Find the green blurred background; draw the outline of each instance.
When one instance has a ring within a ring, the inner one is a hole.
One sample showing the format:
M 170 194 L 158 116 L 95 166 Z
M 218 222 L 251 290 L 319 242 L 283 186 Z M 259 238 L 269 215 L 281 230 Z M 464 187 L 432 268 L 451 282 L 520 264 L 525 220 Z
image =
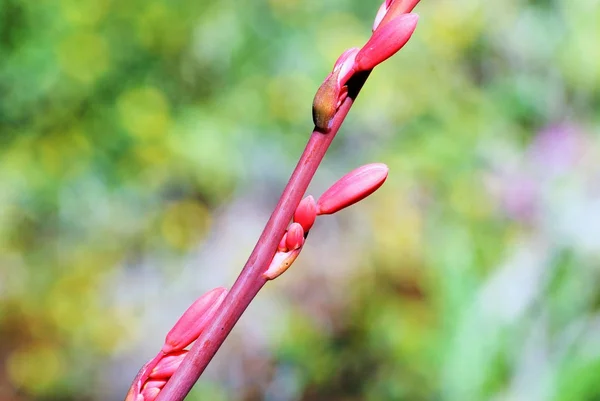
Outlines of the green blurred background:
M 333 217 L 319 219 L 298 262 L 258 296 L 190 396 L 190 400 L 344 401 L 367 400 L 455 401 L 500 400 L 600 401 L 600 44 L 600 0 L 424 0 L 415 10 L 422 17 L 409 45 L 372 74 L 309 190 L 315 197 L 346 172 L 367 162 L 385 162 L 391 167 L 388 182 L 370 199 Z M 249 254 L 312 129 L 310 106 L 314 93 L 343 49 L 365 43 L 379 2 L 368 0 L 224 0 L 0 0 L 0 400 L 121 400 L 138 369 L 161 348 L 163 337 L 181 312 L 200 294 L 218 285 L 230 286 Z

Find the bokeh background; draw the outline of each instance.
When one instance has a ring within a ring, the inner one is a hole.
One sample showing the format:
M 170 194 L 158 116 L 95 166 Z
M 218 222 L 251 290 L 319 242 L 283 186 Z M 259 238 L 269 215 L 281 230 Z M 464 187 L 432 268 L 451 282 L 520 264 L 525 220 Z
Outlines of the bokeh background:
M 594 401 L 600 399 L 600 81 L 600 0 L 425 0 L 414 10 L 422 16 L 415 34 L 404 50 L 373 72 L 308 192 L 316 196 L 347 171 L 367 162 L 385 162 L 391 167 L 388 182 L 368 200 L 333 217 L 320 217 L 295 267 L 261 291 L 188 399 L 289 401 L 426 400 Z M 122 400 L 134 374 L 160 347 L 167 329 L 196 297 L 217 285 L 230 286 L 247 258 L 312 129 L 310 107 L 314 93 L 342 50 L 366 42 L 379 3 L 373 0 L 244 0 L 0 0 L 0 400 Z

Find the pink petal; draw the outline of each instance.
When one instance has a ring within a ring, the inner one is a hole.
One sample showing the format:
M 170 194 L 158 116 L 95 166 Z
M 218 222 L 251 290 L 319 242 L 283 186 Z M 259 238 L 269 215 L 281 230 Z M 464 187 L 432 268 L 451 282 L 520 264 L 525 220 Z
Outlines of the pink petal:
M 387 23 L 380 25 L 362 49 L 357 53 L 355 61 L 355 68 L 359 71 L 365 71 L 370 70 L 393 55 L 405 45 L 410 38 L 416 27 L 418 19 L 417 14 L 403 14 Z
M 155 379 L 166 379 L 170 378 L 177 369 L 187 354 L 188 351 L 184 350 L 179 351 L 175 351 L 166 355 L 162 358 L 151 372 L 148 378 Z
M 334 66 L 334 72 L 337 72 L 337 80 L 339 88 L 343 87 L 356 71 L 354 67 L 355 62 L 355 58 L 360 49 L 355 47 L 347 50 L 339 57 Z
M 181 350 L 194 342 L 212 318 L 214 314 L 225 297 L 228 291 L 224 288 L 220 287 L 212 290 L 203 295 L 199 298 L 188 308 L 166 336 L 165 343 L 162 348 L 162 352 L 166 354 L 177 350 Z
M 376 15 L 373 26 L 372 30 L 375 31 L 385 16 L 388 10 L 388 4 L 389 0 L 385 0 L 381 5 Z
M 134 385 L 132 385 L 129 390 L 126 396 L 125 401 L 138 401 L 139 397 L 141 397 L 141 395 L 138 388 L 137 390 Z
M 287 230 L 282 237 L 279 243 L 277 250 L 279 252 L 287 252 L 288 250 L 286 243 L 287 243 Z
M 304 230 L 300 224 L 295 222 L 289 226 L 287 233 L 288 233 L 286 241 L 287 248 L 290 250 L 294 250 L 299 248 L 303 246 L 305 238 L 304 237 Z M 316 213 L 316 206 L 315 211 Z
M 142 394 L 143 392 L 143 391 L 147 389 L 154 388 L 162 389 L 165 385 L 167 381 L 168 380 L 148 380 L 143 387 Z
M 378 26 L 382 26 L 388 23 L 397 17 L 404 14 L 410 13 L 419 2 L 421 0 L 396 0 L 389 2 L 387 11 L 384 17 Z
M 140 401 L 142 384 L 146 383 L 149 376 L 150 372 L 158 363 L 162 359 L 164 355 L 161 350 L 152 360 L 143 365 L 143 367 L 139 371 L 134 379 L 125 399 L 125 401 Z
M 308 232 L 312 227 L 315 221 L 317 215 L 316 210 L 316 203 L 313 197 L 309 195 L 301 201 L 296 210 L 294 214 L 293 220 L 301 225 L 304 231 L 304 232 Z
M 146 389 L 142 391 L 142 396 L 144 401 L 153 401 L 157 398 L 159 393 L 161 389 L 156 387 L 152 387 Z
M 344 176 L 330 187 L 317 201 L 317 210 L 319 215 L 335 213 L 363 199 L 371 194 L 381 186 L 386 180 L 388 173 L 388 168 L 385 164 L 377 163 L 373 163 L 357 168 Z

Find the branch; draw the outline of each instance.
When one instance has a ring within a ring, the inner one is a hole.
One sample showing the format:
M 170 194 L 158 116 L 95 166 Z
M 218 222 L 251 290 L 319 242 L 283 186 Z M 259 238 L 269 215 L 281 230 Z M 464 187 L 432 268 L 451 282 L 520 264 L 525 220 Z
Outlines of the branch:
M 252 300 L 268 280 L 276 278 L 290 266 L 300 252 L 315 217 L 320 214 L 331 214 L 364 198 L 377 189 L 387 178 L 387 167 L 381 164 L 361 167 L 348 174 L 331 187 L 315 204 L 311 196 L 299 204 L 326 153 L 373 68 L 397 52 L 410 39 L 419 18 L 410 12 L 420 0 L 385 0 L 377 13 L 371 38 L 361 49 L 353 48 L 343 53 L 317 92 L 313 104 L 313 117 L 315 127 L 301 156 L 281 196 L 256 245 L 238 278 L 229 292 L 222 288 L 215 289 L 199 298 L 184 314 L 169 333 L 159 354 L 141 369 L 130 389 L 125 401 L 183 401 Z M 184 349 L 194 342 L 189 352 Z M 290 226 L 293 216 L 296 221 Z
M 323 158 L 369 74 L 365 73 L 353 82 L 354 96 L 348 96 L 339 108 L 329 132 L 324 133 L 316 129 L 312 133 L 303 153 L 255 247 L 238 278 L 211 323 L 198 338 L 179 368 L 160 392 L 157 401 L 182 401 L 189 392 L 234 326 L 252 300 L 267 281 L 262 275 L 273 258 L 279 242 L 299 203 Z

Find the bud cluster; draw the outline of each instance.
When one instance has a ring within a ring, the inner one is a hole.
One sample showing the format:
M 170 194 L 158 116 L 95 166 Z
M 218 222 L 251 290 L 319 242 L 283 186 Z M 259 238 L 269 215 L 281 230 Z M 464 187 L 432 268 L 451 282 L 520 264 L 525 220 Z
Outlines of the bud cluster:
M 269 280 L 274 279 L 287 270 L 297 258 L 304 245 L 307 236 L 315 221 L 317 216 L 333 214 L 367 197 L 379 188 L 386 180 L 389 171 L 385 164 L 373 163 L 358 168 L 345 175 L 324 192 L 316 203 L 313 197 L 309 195 L 300 202 L 294 214 L 292 222 L 280 241 L 277 251 L 269 266 L 262 276 Z
M 227 302 L 230 321 L 234 322 L 266 280 L 273 280 L 287 270 L 297 258 L 304 246 L 306 239 L 318 216 L 333 214 L 369 196 L 383 184 L 388 174 L 387 166 L 380 163 L 372 163 L 358 168 L 345 175 L 324 192 L 317 201 L 311 196 L 304 197 L 294 212 L 292 221 L 281 238 L 274 256 L 266 270 L 261 273 L 251 269 L 242 271 L 247 285 L 244 289 L 237 291 L 238 295 L 245 291 L 247 300 L 240 297 Z M 317 133 L 328 133 L 332 128 L 332 122 L 339 108 L 349 95 L 348 84 L 356 74 L 368 72 L 402 48 L 410 38 L 416 27 L 418 15 L 410 13 L 419 0 L 385 0 L 377 13 L 373 27 L 373 34 L 363 47 L 347 49 L 337 60 L 333 69 L 318 90 L 313 101 L 313 119 Z M 228 293 L 225 288 L 216 288 L 203 295 L 190 306 L 167 335 L 161 350 L 154 358 L 144 365 L 135 378 L 124 401 L 154 401 L 163 390 L 161 398 L 167 399 L 182 400 L 197 378 L 188 372 L 200 373 L 207 363 L 201 364 L 191 357 L 184 362 L 189 348 L 212 322 Z M 313 154 L 309 151 L 304 154 L 298 165 L 300 169 L 299 177 L 311 178 L 322 157 L 316 159 L 316 166 L 306 167 Z M 183 390 L 175 396 L 171 388 L 162 390 L 183 362 L 185 366 L 182 373 L 186 382 L 179 382 L 179 388 Z M 221 327 L 221 336 L 215 335 L 213 343 L 219 347 L 229 331 Z M 301 187 L 299 178 L 295 183 L 289 182 L 283 195 Z M 329 143 L 313 142 L 312 152 L 320 146 L 326 149 Z M 352 97 L 361 88 L 350 85 Z M 278 212 L 289 213 L 289 209 L 283 208 Z M 262 280 L 255 280 L 257 274 L 262 274 Z M 277 225 L 272 229 L 279 232 L 281 226 Z M 303 183 L 302 192 L 307 188 Z
M 339 107 L 348 95 L 347 83 L 356 73 L 369 71 L 390 57 L 402 48 L 410 38 L 416 27 L 418 16 L 410 12 L 415 7 L 419 0 L 385 0 L 377 13 L 373 27 L 373 34 L 362 48 L 351 48 L 344 52 L 337 60 L 332 71 L 326 78 L 314 97 L 312 111 L 314 124 L 317 130 L 328 133 L 331 127 L 333 119 Z
M 220 287 L 207 292 L 199 298 L 186 310 L 167 335 L 161 350 L 156 357 L 144 365 L 135 378 L 126 397 L 125 401 L 152 401 L 156 399 L 160 391 L 177 369 L 188 353 L 187 349 L 199 336 L 207 326 L 220 306 L 227 293 L 225 288 Z
M 386 180 L 388 173 L 388 166 L 380 163 L 372 163 L 358 168 L 345 175 L 324 192 L 316 202 L 310 194 L 300 202 L 293 216 L 293 220 L 279 242 L 277 250 L 267 270 L 262 274 L 266 280 L 273 280 L 287 270 L 297 258 L 303 248 L 307 236 L 318 215 L 333 214 L 367 197 L 379 188 Z M 221 305 L 228 292 L 225 288 L 219 287 L 208 292 L 196 300 L 184 313 L 169 332 L 161 349 L 157 356 L 143 366 L 134 380 L 124 401 L 152 401 L 156 399 L 161 390 L 178 368 L 188 353 L 187 349 L 200 335 L 208 325 Z

